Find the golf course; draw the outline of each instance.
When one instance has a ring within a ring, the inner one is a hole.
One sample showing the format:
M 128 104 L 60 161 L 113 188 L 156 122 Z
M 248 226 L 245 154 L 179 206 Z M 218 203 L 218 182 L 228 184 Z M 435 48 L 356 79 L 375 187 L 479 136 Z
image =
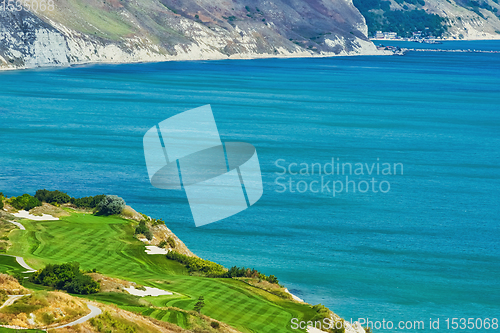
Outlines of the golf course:
M 27 230 L 14 229 L 10 231 L 9 238 L 12 244 L 6 251 L 7 255 L 23 257 L 26 263 L 34 269 L 43 269 L 46 265 L 74 262 L 80 263 L 80 269 L 87 271 L 93 270 L 108 277 L 133 282 L 138 285 L 156 288 L 172 292 L 172 295 L 138 297 L 122 292 L 101 292 L 94 294 L 76 296 L 105 304 L 113 304 L 122 309 L 172 323 L 186 329 L 190 329 L 188 319 L 194 309 L 199 297 L 203 296 L 205 305 L 200 312 L 204 315 L 229 325 L 241 332 L 294 332 L 301 331 L 291 329 L 291 318 L 308 321 L 315 316 L 316 312 L 311 305 L 297 302 L 276 295 L 248 284 L 238 279 L 226 278 L 212 278 L 191 274 L 183 264 L 166 258 L 163 254 L 150 255 L 145 252 L 145 244 L 134 236 L 134 232 L 137 222 L 117 216 L 99 216 L 68 209 L 69 216 L 65 216 L 56 221 L 36 221 L 25 219 L 17 219 Z M 27 270 L 19 266 L 14 257 L 0 256 L 0 272 L 11 274 L 23 272 Z M 26 288 L 41 288 L 27 281 Z

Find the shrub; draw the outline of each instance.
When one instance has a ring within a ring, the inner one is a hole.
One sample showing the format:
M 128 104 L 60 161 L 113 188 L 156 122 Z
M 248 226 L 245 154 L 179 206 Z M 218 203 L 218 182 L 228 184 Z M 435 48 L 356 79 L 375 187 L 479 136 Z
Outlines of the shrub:
M 161 225 L 165 225 L 165 222 L 161 219 L 151 219 L 150 222 L 151 220 L 151 225 L 154 226 Z
M 98 195 L 96 196 L 91 196 L 80 198 L 71 198 L 71 203 L 77 207 L 80 208 L 85 208 L 92 209 L 96 208 L 99 204 L 106 196 L 104 195 Z
M 220 328 L 220 324 L 218 322 L 212 321 L 210 325 L 211 325 L 212 328 L 216 329 Z
M 98 209 L 99 214 L 106 215 L 113 215 L 120 214 L 123 209 L 125 206 L 125 201 L 121 198 L 117 196 L 113 195 L 106 195 L 99 203 L 97 207 Z
M 145 232 L 149 231 L 149 228 L 147 226 L 145 221 L 141 221 L 138 226 L 137 226 L 135 230 L 135 234 L 145 234 Z
M 2 210 L 4 208 L 3 195 L 0 195 L 0 210 Z
M 259 278 L 259 280 L 264 280 L 274 284 L 279 284 L 279 282 L 277 278 L 273 275 L 267 276 L 257 271 L 258 270 L 242 267 L 238 267 L 234 266 L 229 269 L 229 270 L 225 276 L 229 278 L 238 277 Z
M 153 239 L 153 235 L 151 231 L 149 229 L 147 230 L 143 233 L 147 240 L 151 241 Z
M 175 242 L 175 241 L 172 237 L 168 237 L 167 240 L 162 240 L 159 244 L 159 246 L 160 248 L 164 248 L 168 245 L 170 248 L 174 249 L 176 245 Z
M 57 190 L 53 191 L 49 191 L 45 189 L 41 190 L 38 190 L 35 195 L 35 198 L 42 202 L 52 203 L 63 204 L 67 203 L 71 201 L 71 197 L 67 194 L 63 192 Z
M 15 208 L 19 210 L 23 210 L 23 209 L 28 211 L 34 208 L 42 205 L 40 201 L 36 198 L 28 194 L 24 194 L 21 196 L 10 199 L 10 204 Z
M 176 245 L 175 241 L 172 237 L 168 237 L 167 240 L 168 245 L 173 249 L 177 246 Z
M 84 274 L 79 268 L 79 263 L 67 263 L 59 265 L 48 264 L 45 268 L 34 273 L 30 278 L 30 282 L 44 285 L 67 291 L 68 292 L 78 294 L 88 294 L 97 293 L 100 288 L 99 284 L 89 276 Z
M 14 273 L 12 276 L 17 280 L 20 285 L 24 285 L 25 280 L 23 276 L 19 273 Z
M 224 267 L 220 265 L 210 261 L 195 257 L 190 257 L 179 253 L 175 251 L 171 251 L 166 255 L 168 259 L 173 260 L 181 263 L 185 265 L 191 273 L 198 272 L 203 274 L 209 277 L 226 277 L 227 272 Z

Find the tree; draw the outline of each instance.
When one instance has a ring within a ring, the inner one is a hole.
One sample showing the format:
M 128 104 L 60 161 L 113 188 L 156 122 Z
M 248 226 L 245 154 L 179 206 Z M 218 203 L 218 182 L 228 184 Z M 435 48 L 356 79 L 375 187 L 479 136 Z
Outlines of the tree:
M 57 190 L 53 191 L 49 191 L 45 189 L 41 190 L 37 190 L 36 195 L 35 193 L 35 198 L 42 202 L 52 203 L 63 204 L 67 203 L 71 201 L 71 197 L 67 194 L 63 192 Z
M 36 198 L 28 194 L 24 194 L 21 196 L 10 199 L 10 204 L 15 208 L 19 210 L 26 210 L 28 211 L 34 208 L 42 205 L 40 201 Z
M 99 283 L 95 281 L 89 276 L 84 274 L 79 268 L 79 263 L 75 262 L 57 265 L 51 264 L 36 272 L 29 278 L 31 282 L 64 290 L 71 293 L 82 294 L 90 294 L 99 292 L 100 287 Z
M 96 195 L 98 196 L 94 196 L 79 198 L 71 198 L 71 203 L 80 208 L 87 208 L 92 209 L 96 208 L 101 201 L 107 196 L 104 195 Z
M 195 304 L 194 309 L 196 311 L 199 313 L 201 313 L 202 308 L 205 306 L 204 298 L 205 297 L 201 296 L 198 298 L 198 302 Z
M 125 206 L 125 201 L 121 198 L 117 196 L 113 195 L 106 195 L 99 203 L 97 207 L 98 209 L 98 213 L 102 215 L 113 215 L 120 214 Z

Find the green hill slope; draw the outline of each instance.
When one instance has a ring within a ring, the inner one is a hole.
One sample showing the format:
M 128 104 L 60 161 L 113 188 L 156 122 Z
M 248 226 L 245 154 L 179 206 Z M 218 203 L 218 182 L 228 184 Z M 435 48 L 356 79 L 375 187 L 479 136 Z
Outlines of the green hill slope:
M 295 303 L 233 279 L 216 279 L 197 276 L 190 276 L 184 266 L 176 262 L 168 260 L 164 255 L 149 255 L 145 253 L 145 245 L 134 237 L 134 222 L 117 217 L 106 217 L 77 213 L 73 213 L 68 217 L 64 217 L 57 221 L 38 222 L 26 220 L 21 221 L 27 230 L 13 230 L 10 235 L 13 246 L 8 250 L 8 254 L 22 256 L 29 265 L 38 269 L 49 263 L 79 262 L 82 269 L 96 269 L 103 274 L 144 285 L 174 292 L 174 296 L 146 297 L 155 307 L 175 307 L 186 310 L 192 310 L 199 296 L 204 296 L 206 305 L 203 309 L 203 314 L 228 324 L 243 332 L 291 332 L 290 323 L 292 318 L 308 320 L 315 316 L 315 312 L 310 305 Z M 149 315 L 160 316 L 167 321 L 181 322 L 186 320 L 178 313 L 172 311 L 163 313 L 153 309 Z M 111 297 L 103 295 L 87 296 L 99 300 L 106 300 L 118 303 L 119 293 Z M 127 307 L 128 302 L 122 302 L 122 306 Z M 145 309 L 136 309 L 139 313 Z M 2 263 L 7 267 L 9 263 Z

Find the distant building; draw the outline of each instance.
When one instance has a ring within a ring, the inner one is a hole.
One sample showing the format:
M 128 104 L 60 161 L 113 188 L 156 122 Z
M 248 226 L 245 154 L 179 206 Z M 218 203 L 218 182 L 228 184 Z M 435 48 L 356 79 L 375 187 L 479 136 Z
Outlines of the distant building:
M 398 36 L 396 32 L 384 32 L 384 38 L 387 39 L 397 39 Z
M 376 39 L 397 39 L 398 37 L 397 33 L 395 32 L 388 32 L 376 31 L 375 36 Z

